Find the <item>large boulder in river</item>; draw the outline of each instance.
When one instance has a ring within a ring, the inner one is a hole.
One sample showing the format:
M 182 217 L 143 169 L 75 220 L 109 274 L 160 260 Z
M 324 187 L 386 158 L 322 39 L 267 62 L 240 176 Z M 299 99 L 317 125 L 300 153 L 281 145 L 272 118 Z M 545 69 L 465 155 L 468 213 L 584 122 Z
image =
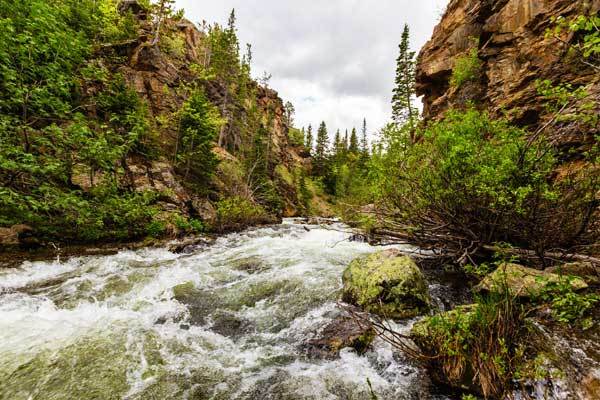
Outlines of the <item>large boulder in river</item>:
M 398 250 L 387 250 L 356 259 L 344 271 L 342 279 L 344 284 L 343 295 L 343 301 L 362 307 L 366 311 L 388 318 L 398 319 L 415 317 L 428 311 L 430 306 L 430 299 L 426 282 L 422 273 L 414 261 L 409 256 L 402 256 Z
M 546 271 L 542 271 L 510 263 L 503 263 L 493 272 L 487 275 L 483 280 L 475 289 L 481 292 L 503 292 L 506 288 L 512 296 L 523 297 L 535 297 L 539 295 L 547 288 L 551 285 L 564 282 L 569 284 L 573 290 L 581 290 L 589 287 L 582 279 L 575 277 L 568 277 Z

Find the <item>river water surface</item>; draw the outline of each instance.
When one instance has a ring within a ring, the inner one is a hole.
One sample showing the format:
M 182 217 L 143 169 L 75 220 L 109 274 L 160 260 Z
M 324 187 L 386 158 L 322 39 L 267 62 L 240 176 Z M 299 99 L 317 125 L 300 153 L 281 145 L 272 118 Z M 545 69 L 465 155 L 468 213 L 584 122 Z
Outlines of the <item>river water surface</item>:
M 380 339 L 376 339 L 372 350 L 361 356 L 349 349 L 343 350 L 339 358 L 332 360 L 310 358 L 302 349 L 302 344 L 318 335 L 320 329 L 340 313 L 337 307 L 343 269 L 354 257 L 381 249 L 346 240 L 350 235 L 340 231 L 342 224 L 329 229 L 316 226 L 304 226 L 286 220 L 284 224 L 221 237 L 210 247 L 194 249 L 190 254 L 175 254 L 163 249 L 126 251 L 110 256 L 79 257 L 64 261 L 23 263 L 19 268 L 0 270 L 0 399 L 290 399 L 373 399 L 372 391 L 381 399 L 434 399 L 422 371 Z

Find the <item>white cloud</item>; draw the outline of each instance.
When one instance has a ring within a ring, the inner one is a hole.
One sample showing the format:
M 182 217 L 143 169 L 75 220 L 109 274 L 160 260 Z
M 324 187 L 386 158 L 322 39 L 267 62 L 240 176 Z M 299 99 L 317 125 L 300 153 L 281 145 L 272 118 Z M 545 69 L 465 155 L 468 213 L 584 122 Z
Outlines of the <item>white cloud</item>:
M 259 76 L 266 70 L 272 75 L 270 86 L 277 90 L 282 98 L 292 102 L 296 109 L 296 122 L 298 126 L 317 125 L 324 119 L 332 136 L 337 129 L 359 127 L 365 117 L 372 133 L 388 122 L 391 112 L 390 101 L 393 84 L 398 46 L 404 23 L 409 23 L 413 50 L 418 50 L 428 39 L 448 0 L 327 0 L 284 1 L 280 0 L 227 0 L 213 1 L 177 0 L 177 6 L 186 10 L 186 17 L 195 22 L 203 21 L 226 23 L 232 8 L 236 10 L 238 33 L 241 43 L 252 43 L 254 75 Z

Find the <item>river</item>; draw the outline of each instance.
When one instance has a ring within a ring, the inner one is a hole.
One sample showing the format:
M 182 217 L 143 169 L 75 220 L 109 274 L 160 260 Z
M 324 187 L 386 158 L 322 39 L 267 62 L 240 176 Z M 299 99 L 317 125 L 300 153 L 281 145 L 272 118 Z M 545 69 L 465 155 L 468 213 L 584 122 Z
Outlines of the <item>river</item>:
M 47 262 L 25 262 L 18 268 L 0 270 L 0 398 L 9 400 L 46 399 L 255 399 L 372 400 L 374 392 L 379 399 L 445 399 L 431 392 L 427 377 L 421 369 L 378 338 L 364 356 L 345 348 L 336 360 L 317 359 L 307 356 L 301 346 L 340 313 L 336 303 L 341 287 L 341 272 L 353 258 L 379 249 L 364 243 L 350 242 L 340 223 L 329 228 L 301 225 L 288 219 L 281 225 L 255 229 L 218 238 L 212 245 L 195 249 L 187 254 L 176 254 L 163 249 L 147 249 L 121 252 L 115 255 L 78 257 Z M 408 322 L 397 326 L 401 330 L 410 327 Z

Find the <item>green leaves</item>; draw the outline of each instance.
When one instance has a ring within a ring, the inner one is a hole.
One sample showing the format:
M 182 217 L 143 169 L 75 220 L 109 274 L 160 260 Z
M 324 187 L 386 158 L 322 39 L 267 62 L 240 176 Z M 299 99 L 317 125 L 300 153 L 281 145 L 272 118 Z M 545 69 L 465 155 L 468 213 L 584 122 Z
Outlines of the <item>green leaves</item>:
M 482 61 L 479 59 L 477 47 L 473 47 L 467 54 L 457 57 L 452 73 L 450 84 L 454 87 L 458 88 L 469 82 L 479 79 L 481 73 Z
M 208 184 L 216 168 L 218 161 L 212 150 L 219 130 L 224 123 L 218 111 L 208 100 L 202 90 L 196 89 L 182 107 L 180 114 L 178 152 L 176 158 L 178 168 L 182 170 L 185 176 L 191 173 L 203 183 Z

